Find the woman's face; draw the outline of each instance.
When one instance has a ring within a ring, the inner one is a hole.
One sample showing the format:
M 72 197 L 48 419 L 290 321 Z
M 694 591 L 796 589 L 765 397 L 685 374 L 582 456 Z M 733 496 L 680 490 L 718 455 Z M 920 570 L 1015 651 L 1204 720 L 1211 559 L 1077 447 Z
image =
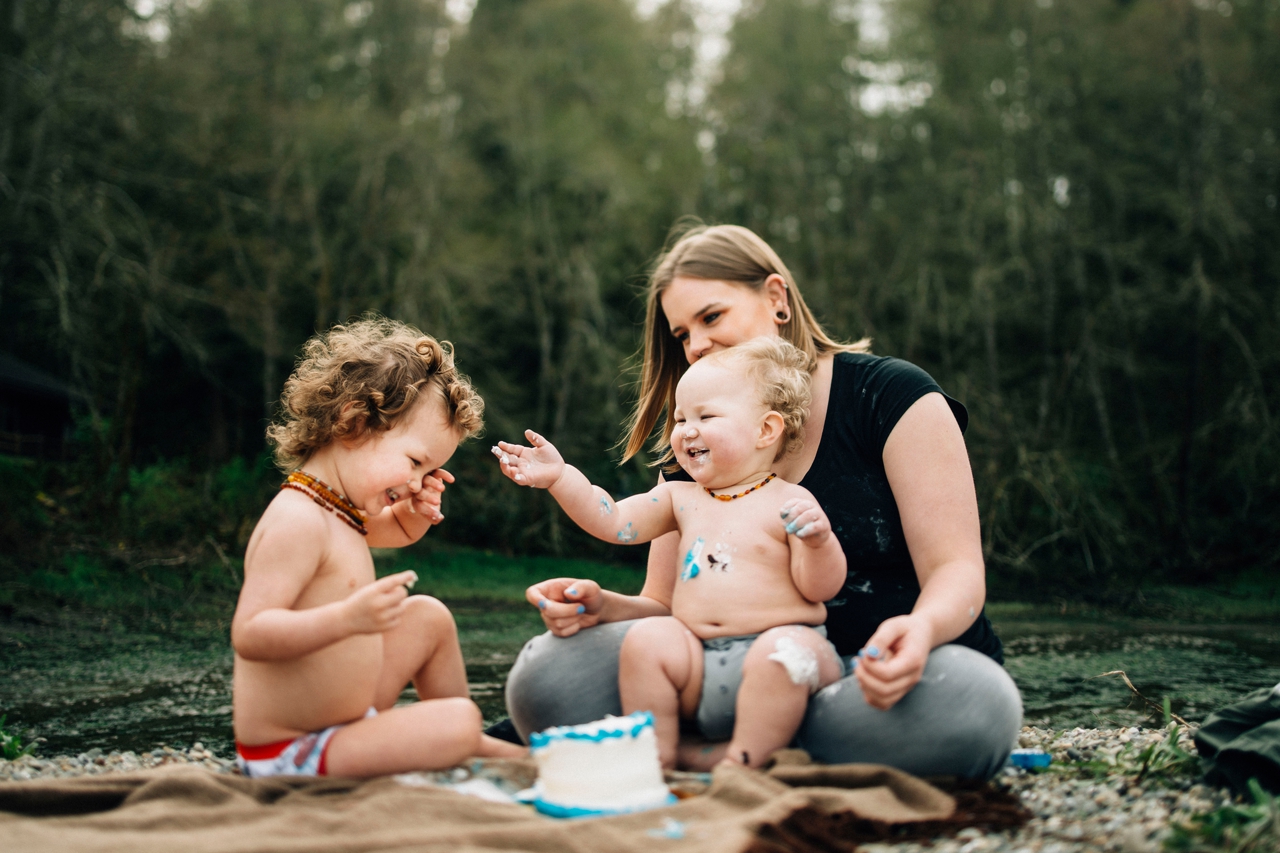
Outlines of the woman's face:
M 789 319 L 790 313 L 785 282 L 779 275 L 771 275 L 760 290 L 732 282 L 676 276 L 659 298 L 672 335 L 681 342 L 687 360 L 692 363 L 710 352 L 734 346 L 757 337 L 778 334 L 779 326 L 786 321 L 778 317 L 779 312 Z

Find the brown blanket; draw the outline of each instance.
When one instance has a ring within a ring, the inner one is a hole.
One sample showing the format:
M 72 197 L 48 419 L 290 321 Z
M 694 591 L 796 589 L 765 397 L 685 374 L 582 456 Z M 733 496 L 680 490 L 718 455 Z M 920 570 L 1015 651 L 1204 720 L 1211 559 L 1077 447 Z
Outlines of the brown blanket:
M 439 787 L 408 785 L 389 777 L 366 781 L 331 779 L 248 779 L 184 767 L 96 777 L 0 784 L 0 833 L 5 851 L 116 851 L 206 853 L 229 851 L 410 851 L 578 851 L 598 853 L 663 850 L 708 853 L 855 849 L 857 839 L 893 836 L 895 827 L 928 829 L 930 834 L 977 823 L 1007 823 L 1012 813 L 957 814 L 957 800 L 928 783 L 892 769 L 874 765 L 810 766 L 775 766 L 768 774 L 736 768 L 718 769 L 708 791 L 665 808 L 631 815 L 568 821 L 543 817 L 525 806 L 489 802 Z M 485 762 L 486 767 L 512 779 L 532 779 L 531 762 Z

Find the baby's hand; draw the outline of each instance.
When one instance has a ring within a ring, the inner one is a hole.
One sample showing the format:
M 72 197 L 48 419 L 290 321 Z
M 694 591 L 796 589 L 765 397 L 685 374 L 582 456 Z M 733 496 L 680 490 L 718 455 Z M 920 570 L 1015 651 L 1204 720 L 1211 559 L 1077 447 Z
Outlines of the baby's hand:
M 381 633 L 396 627 L 407 607 L 408 590 L 417 580 L 417 574 L 411 570 L 382 578 L 358 590 L 344 601 L 346 613 L 353 634 L 368 634 Z
M 541 436 L 527 429 L 525 435 L 533 446 L 529 447 L 500 441 L 491 450 L 499 460 L 502 471 L 508 478 L 520 485 L 546 489 L 558 482 L 565 469 L 564 460 L 554 446 Z
M 805 546 L 816 547 L 823 545 L 831 533 L 830 523 L 825 513 L 813 500 L 802 498 L 794 498 L 784 503 L 780 511 L 780 516 L 785 526 L 785 532 L 798 538 Z
M 438 468 L 424 475 L 420 484 L 410 483 L 410 493 L 409 509 L 411 513 L 423 515 L 434 526 L 445 519 L 441 511 L 441 500 L 447 484 L 455 483 L 455 477 L 444 468 Z

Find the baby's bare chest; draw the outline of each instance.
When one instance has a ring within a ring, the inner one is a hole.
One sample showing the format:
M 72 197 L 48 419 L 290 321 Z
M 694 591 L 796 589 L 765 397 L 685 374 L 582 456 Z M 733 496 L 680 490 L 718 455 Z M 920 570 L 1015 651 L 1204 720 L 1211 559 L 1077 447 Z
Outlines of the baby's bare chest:
M 741 577 L 743 572 L 754 574 L 760 571 L 787 570 L 789 565 L 789 551 L 783 522 L 779 516 L 776 501 L 735 504 L 740 502 L 705 501 L 676 508 L 681 537 L 680 558 L 681 577 L 687 579 L 700 573 Z

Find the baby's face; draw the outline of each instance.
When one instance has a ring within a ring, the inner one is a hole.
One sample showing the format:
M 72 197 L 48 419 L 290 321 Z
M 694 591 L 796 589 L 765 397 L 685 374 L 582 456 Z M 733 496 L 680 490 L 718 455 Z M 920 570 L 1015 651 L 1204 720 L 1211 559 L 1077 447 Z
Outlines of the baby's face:
M 676 423 L 671 440 L 676 460 L 699 484 L 711 488 L 719 488 L 739 482 L 743 477 L 751 475 L 759 464 L 758 443 L 767 409 L 759 402 L 759 395 L 752 380 L 718 362 L 699 361 L 690 367 L 677 386 L 675 416 Z

